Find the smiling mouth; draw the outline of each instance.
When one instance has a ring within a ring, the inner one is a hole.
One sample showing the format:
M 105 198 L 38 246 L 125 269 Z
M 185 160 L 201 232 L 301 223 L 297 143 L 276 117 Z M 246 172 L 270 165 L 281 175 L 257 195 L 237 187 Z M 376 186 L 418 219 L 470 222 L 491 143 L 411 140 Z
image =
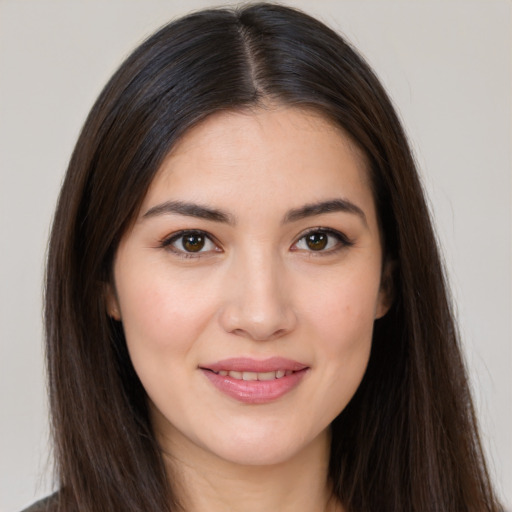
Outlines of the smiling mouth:
M 281 370 L 265 372 L 235 371 L 221 370 L 217 371 L 209 370 L 218 375 L 230 377 L 236 380 L 251 381 L 269 381 L 282 378 L 291 375 L 296 372 L 292 370 Z
M 198 367 L 210 383 L 220 392 L 243 403 L 250 404 L 262 404 L 274 401 L 289 393 L 298 386 L 309 371 L 310 367 L 297 361 L 279 357 L 275 357 L 264 360 L 257 360 L 243 357 L 228 359 Z

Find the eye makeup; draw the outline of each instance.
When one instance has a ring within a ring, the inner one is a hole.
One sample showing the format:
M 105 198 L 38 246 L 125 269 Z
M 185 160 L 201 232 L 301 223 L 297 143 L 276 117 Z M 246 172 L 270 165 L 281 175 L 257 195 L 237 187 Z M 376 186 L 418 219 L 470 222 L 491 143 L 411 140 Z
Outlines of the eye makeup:
M 315 253 L 319 255 L 333 254 L 345 248 L 353 246 L 354 242 L 347 237 L 344 233 L 331 228 L 319 227 L 309 229 L 299 237 L 299 239 L 292 245 L 291 250 L 294 251 L 305 251 Z
M 198 258 L 203 256 L 207 253 L 217 252 L 222 252 L 222 250 L 212 236 L 208 233 L 202 230 L 193 229 L 195 230 L 181 230 L 172 234 L 161 241 L 159 247 L 167 250 L 179 257 L 186 258 Z
M 220 245 L 211 234 L 205 231 L 196 229 L 179 230 L 160 241 L 159 247 L 167 250 L 179 257 L 186 258 L 196 258 L 203 257 L 213 252 L 218 253 L 222 252 Z M 330 255 L 355 244 L 345 234 L 332 228 L 318 227 L 309 229 L 300 235 L 290 248 L 290 251 L 295 252 L 301 251 L 305 252 L 309 252 L 317 256 Z

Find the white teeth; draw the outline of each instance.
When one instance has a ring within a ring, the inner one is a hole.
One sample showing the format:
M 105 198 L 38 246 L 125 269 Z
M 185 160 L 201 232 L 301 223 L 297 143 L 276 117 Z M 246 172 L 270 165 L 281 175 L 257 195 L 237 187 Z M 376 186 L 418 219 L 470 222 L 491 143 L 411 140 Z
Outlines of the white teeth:
M 262 373 L 259 373 L 257 374 L 258 378 L 258 380 L 263 381 L 273 380 L 278 377 L 277 376 L 278 372 L 266 372 Z
M 237 380 L 252 381 L 268 381 L 281 378 L 290 375 L 295 372 L 291 370 L 280 370 L 268 372 L 241 372 L 235 371 L 219 370 L 218 374 L 222 376 L 228 376 Z

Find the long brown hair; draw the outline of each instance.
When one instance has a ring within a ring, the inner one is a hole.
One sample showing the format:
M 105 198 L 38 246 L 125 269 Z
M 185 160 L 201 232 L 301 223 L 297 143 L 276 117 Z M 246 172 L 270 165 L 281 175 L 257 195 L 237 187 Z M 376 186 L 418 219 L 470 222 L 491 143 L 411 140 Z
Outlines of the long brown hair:
M 424 196 L 404 132 L 387 95 L 368 65 L 341 37 L 316 20 L 296 10 L 278 5 L 259 4 L 233 10 L 208 10 L 189 15 L 162 28 L 133 52 L 109 81 L 89 114 L 73 153 L 58 202 L 49 246 L 46 291 L 47 358 L 56 465 L 60 489 L 57 509 L 64 512 L 135 511 L 157 512 L 178 510 L 149 419 L 145 392 L 130 362 L 121 325 L 107 317 L 104 296 L 118 242 L 134 217 L 160 164 L 177 140 L 193 125 L 218 111 L 242 109 L 269 101 L 314 109 L 341 126 L 366 154 L 385 247 L 385 257 L 394 262 L 392 284 L 394 303 L 386 316 L 376 322 L 371 356 L 363 381 L 350 403 L 333 423 L 330 475 L 335 493 L 348 511 L 490 512 L 499 510 L 485 465 L 439 254 Z

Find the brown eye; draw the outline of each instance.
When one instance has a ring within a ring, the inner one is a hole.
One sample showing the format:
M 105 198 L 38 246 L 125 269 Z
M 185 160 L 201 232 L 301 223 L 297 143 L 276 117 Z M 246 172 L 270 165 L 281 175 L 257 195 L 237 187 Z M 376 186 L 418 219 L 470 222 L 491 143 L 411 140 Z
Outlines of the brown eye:
M 292 246 L 292 250 L 298 250 L 312 253 L 315 252 L 322 254 L 332 254 L 338 250 L 352 246 L 353 242 L 344 234 L 335 230 L 327 228 L 318 228 L 311 230 L 305 234 Z
M 185 230 L 177 233 L 162 241 L 161 246 L 162 247 L 180 256 L 186 257 L 201 256 L 207 253 L 218 252 L 222 252 L 219 248 L 213 241 L 211 236 L 205 232 L 197 230 Z
M 204 248 L 205 244 L 205 236 L 201 234 L 189 234 L 182 237 L 182 245 L 184 250 L 188 252 L 199 252 Z
M 305 242 L 308 248 L 313 251 L 319 251 L 325 249 L 328 243 L 328 234 L 321 232 L 309 233 L 305 238 Z

